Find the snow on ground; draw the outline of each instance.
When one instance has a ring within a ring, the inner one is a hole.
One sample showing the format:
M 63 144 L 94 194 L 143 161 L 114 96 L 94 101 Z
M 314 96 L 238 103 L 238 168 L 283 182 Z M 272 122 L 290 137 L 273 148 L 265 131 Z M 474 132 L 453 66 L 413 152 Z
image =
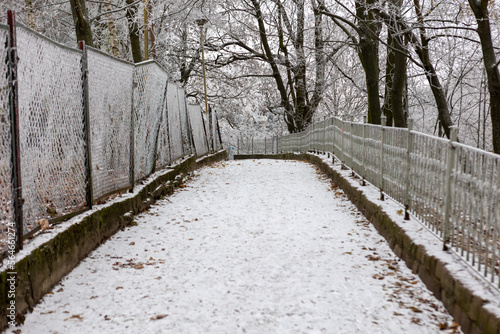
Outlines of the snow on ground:
M 196 172 L 186 186 L 135 218 L 138 224 L 119 232 L 95 251 L 56 286 L 27 317 L 20 333 L 442 333 L 439 327 L 447 327 L 446 333 L 458 331 L 442 305 L 392 252 L 385 241 L 348 200 L 346 196 L 313 166 L 302 162 L 264 160 L 260 161 L 235 161 L 219 163 Z

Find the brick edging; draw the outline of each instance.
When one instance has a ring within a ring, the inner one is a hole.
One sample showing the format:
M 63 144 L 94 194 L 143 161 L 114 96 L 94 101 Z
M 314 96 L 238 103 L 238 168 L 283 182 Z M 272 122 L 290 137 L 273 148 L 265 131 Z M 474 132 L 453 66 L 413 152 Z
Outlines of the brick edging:
M 187 159 L 169 171 L 146 184 L 135 196 L 119 201 L 90 214 L 57 235 L 52 239 L 41 245 L 15 264 L 16 280 L 16 299 L 15 308 L 17 322 L 23 322 L 25 312 L 32 309 L 45 294 L 67 274 L 73 269 L 94 249 L 120 229 L 130 224 L 133 219 L 133 215 L 143 211 L 150 207 L 154 201 L 164 195 L 172 193 L 175 187 L 182 183 L 183 178 L 191 171 L 211 163 L 226 159 L 227 151 L 221 151 L 211 155 L 197 160 L 194 156 Z M 6 328 L 10 320 L 7 311 L 10 302 L 8 296 L 9 289 L 8 272 L 4 271 L 0 275 L 0 330 Z
M 371 222 L 381 235 L 385 238 L 396 255 L 401 258 L 412 271 L 417 274 L 427 287 L 443 304 L 456 322 L 460 324 L 462 331 L 467 334 L 483 333 L 488 334 L 500 334 L 500 316 L 488 307 L 489 303 L 480 296 L 459 277 L 455 277 L 445 261 L 429 253 L 425 245 L 416 243 L 388 214 L 383 211 L 379 205 L 370 200 L 363 194 L 362 190 L 355 187 L 339 173 L 333 169 L 318 156 L 310 154 L 305 154 L 283 153 L 285 154 L 265 155 L 260 154 L 248 155 L 235 155 L 235 159 L 281 159 L 307 161 L 317 166 L 341 188 L 351 201 L 365 216 Z

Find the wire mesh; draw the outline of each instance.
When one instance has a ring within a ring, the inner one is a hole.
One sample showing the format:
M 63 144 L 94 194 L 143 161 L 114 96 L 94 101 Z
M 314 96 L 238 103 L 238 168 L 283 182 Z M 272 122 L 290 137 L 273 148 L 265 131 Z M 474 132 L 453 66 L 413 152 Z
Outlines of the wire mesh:
M 146 62 L 135 66 L 134 72 L 134 110 L 133 114 L 134 130 L 134 170 L 135 180 L 139 180 L 147 176 L 153 171 L 158 134 L 160 130 L 161 118 L 164 106 L 164 101 L 165 91 L 168 80 L 168 75 L 159 65 L 154 62 Z
M 163 106 L 161 112 L 157 142 L 156 159 L 156 166 L 161 168 L 165 167 L 171 163 L 171 157 L 170 146 L 168 122 L 167 105 L 166 96 L 163 100 Z
M 7 224 L 13 222 L 12 211 L 13 213 L 12 202 L 12 183 L 11 136 L 11 127 L 9 103 L 9 91 L 8 68 L 8 55 L 7 51 L 8 32 L 6 27 L 0 25 L 0 255 L 6 250 L 7 234 Z
M 170 148 L 171 156 L 172 160 L 176 160 L 183 156 L 183 141 L 181 129 L 181 119 L 179 107 L 179 97 L 178 95 L 179 91 L 176 83 L 168 82 L 167 87 L 167 107 L 168 121 L 169 125 L 168 127 L 170 138 Z
M 33 229 L 37 219 L 58 217 L 81 209 L 86 206 L 86 180 L 83 100 L 83 86 L 81 64 L 81 52 L 59 45 L 24 27 L 17 26 L 19 64 L 18 65 L 21 166 L 23 185 L 25 233 Z
M 187 113 L 187 105 L 185 95 L 185 91 L 182 87 L 178 87 L 178 100 L 179 106 L 180 120 L 182 140 L 182 145 L 183 155 L 187 155 L 191 154 L 191 139 L 189 134 L 190 130 Z
M 199 158 L 209 152 L 208 144 L 204 126 L 204 122 L 202 117 L 202 113 L 201 109 L 199 105 L 193 105 L 191 104 L 187 106 L 187 109 L 191 126 L 196 154 Z
M 99 198 L 119 189 L 125 188 L 131 185 L 130 175 L 131 143 L 132 83 L 134 66 L 88 47 L 88 59 L 89 103 L 91 138 L 93 188 L 94 198 Z

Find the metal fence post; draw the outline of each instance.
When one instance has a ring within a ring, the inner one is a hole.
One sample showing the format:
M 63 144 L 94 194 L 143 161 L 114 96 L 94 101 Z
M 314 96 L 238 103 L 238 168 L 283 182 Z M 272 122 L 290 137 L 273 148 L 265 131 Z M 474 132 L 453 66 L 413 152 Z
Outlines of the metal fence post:
M 343 116 L 343 118 L 341 121 L 341 169 L 346 169 L 345 166 L 345 157 L 344 136 L 344 125 L 345 127 L 344 120 L 345 116 Z
M 452 126 L 451 128 L 447 159 L 447 164 L 445 186 L 445 192 L 446 190 L 445 199 L 444 226 L 443 247 L 444 251 L 448 249 L 447 245 L 450 241 L 450 221 L 451 205 L 453 200 L 452 195 L 453 195 L 451 190 L 452 186 L 453 168 L 455 164 L 456 154 L 456 150 L 453 143 L 457 141 L 458 133 L 458 129 L 456 126 Z
M 350 118 L 350 158 L 350 166 L 352 174 L 353 177 L 354 175 L 354 163 L 353 144 L 353 126 L 354 116 L 351 115 Z
M 131 106 L 131 111 L 130 115 L 131 119 L 130 140 L 130 163 L 129 161 L 130 169 L 130 180 L 131 190 L 132 192 L 135 185 L 135 121 L 134 94 L 136 83 L 135 70 L 134 72 L 132 83 Z M 169 143 L 171 143 L 170 136 L 170 131 L 169 134 Z M 169 152 L 172 151 L 170 146 Z M 172 163 L 172 161 L 169 162 Z
M 366 180 L 365 182 L 366 172 L 365 160 L 366 144 L 366 126 L 368 117 L 366 115 L 364 116 L 363 117 L 363 134 L 362 153 L 362 165 L 361 170 L 363 174 L 362 177 L 362 186 L 366 186 Z
M 384 154 L 385 134 L 385 129 L 387 117 L 383 116 L 381 118 L 381 136 L 380 163 L 380 200 L 385 200 L 385 197 L 383 192 L 384 190 Z
M 86 145 L 85 155 L 86 169 L 86 198 L 87 206 L 91 209 L 94 202 L 93 193 L 92 163 L 91 147 L 90 124 L 89 99 L 88 74 L 88 55 L 86 46 L 85 41 L 79 41 L 79 47 L 82 52 L 82 70 L 83 92 L 84 133 Z
M 10 10 L 7 12 L 9 31 L 8 60 L 9 103 L 10 110 L 11 134 L 11 150 L 12 172 L 12 189 L 13 211 L 12 216 L 14 220 L 15 228 L 15 251 L 23 249 L 23 205 L 24 201 L 22 197 L 22 185 L 21 162 L 20 146 L 19 125 L 18 83 L 17 70 L 17 49 L 15 12 Z
M 336 133 L 336 117 L 333 117 L 332 120 L 332 163 L 335 163 L 335 151 Z
M 407 138 L 407 146 L 406 169 L 405 186 L 405 190 L 404 203 L 405 209 L 404 220 L 410 220 L 409 213 L 411 202 L 410 194 L 411 180 L 411 154 L 413 150 L 413 142 L 411 132 L 413 129 L 413 119 L 408 119 Z

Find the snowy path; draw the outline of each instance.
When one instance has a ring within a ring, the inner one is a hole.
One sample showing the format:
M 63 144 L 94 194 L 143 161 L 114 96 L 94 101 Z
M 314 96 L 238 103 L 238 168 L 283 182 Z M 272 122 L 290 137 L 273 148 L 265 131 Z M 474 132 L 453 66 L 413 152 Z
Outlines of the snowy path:
M 451 324 L 451 318 L 415 275 L 396 259 L 384 240 L 336 187 L 310 165 L 300 162 L 263 160 L 225 162 L 197 171 L 186 187 L 158 203 L 148 212 L 137 217 L 138 225 L 120 232 L 95 251 L 58 285 L 27 317 L 22 333 L 440 333 L 439 324 Z

